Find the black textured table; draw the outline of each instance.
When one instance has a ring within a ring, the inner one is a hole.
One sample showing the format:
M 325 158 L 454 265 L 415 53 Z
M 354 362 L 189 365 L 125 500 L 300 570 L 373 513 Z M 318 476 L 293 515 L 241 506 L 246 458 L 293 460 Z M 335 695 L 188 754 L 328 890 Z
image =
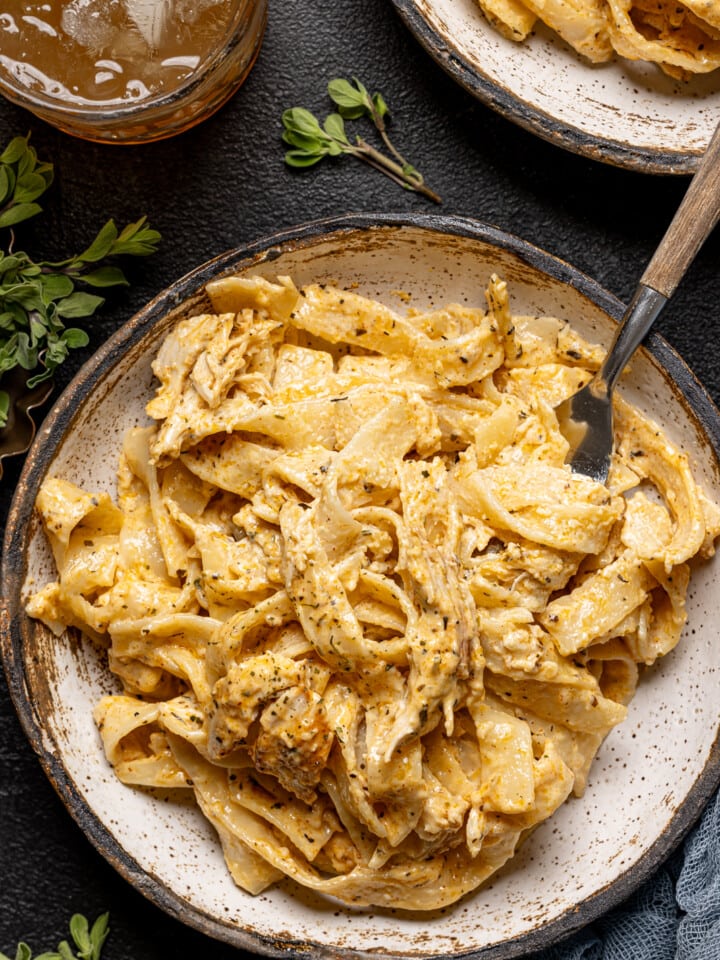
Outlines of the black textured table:
M 0 144 L 29 130 L 39 155 L 55 163 L 56 181 L 44 201 L 45 213 L 18 230 L 18 246 L 53 260 L 84 248 L 108 216 L 125 223 L 145 214 L 164 236 L 160 252 L 149 260 L 130 264 L 131 288 L 109 296 L 100 316 L 91 323 L 91 346 L 76 352 L 57 377 L 60 388 L 102 340 L 166 285 L 213 255 L 297 223 L 348 212 L 437 210 L 428 200 L 403 190 L 349 157 L 306 171 L 292 171 L 283 164 L 280 115 L 289 106 L 304 105 L 319 113 L 330 110 L 324 88 L 331 77 L 356 75 L 373 89 L 381 90 L 392 107 L 396 142 L 443 198 L 442 212 L 471 216 L 523 237 L 585 271 L 626 301 L 688 184 L 684 177 L 661 178 L 616 169 L 567 153 L 516 127 L 459 89 L 414 41 L 387 0 L 312 0 L 271 0 L 268 28 L 258 62 L 243 88 L 217 115 L 181 137 L 141 147 L 105 147 L 70 139 L 2 100 L 0 104 Z M 94 850 L 56 796 L 25 739 L 0 674 L 0 951 L 13 952 L 18 939 L 28 940 L 36 952 L 56 947 L 73 912 L 111 912 L 112 933 L 104 954 L 107 959 L 168 960 L 206 954 L 220 960 L 237 956 L 237 951 L 207 939 L 169 918 L 132 889 Z M 720 314 L 719 235 L 709 239 L 658 326 L 676 348 L 715 398 L 720 401 L 720 367 L 717 348 Z M 3 525 L 21 464 L 9 461 L 1 484 Z

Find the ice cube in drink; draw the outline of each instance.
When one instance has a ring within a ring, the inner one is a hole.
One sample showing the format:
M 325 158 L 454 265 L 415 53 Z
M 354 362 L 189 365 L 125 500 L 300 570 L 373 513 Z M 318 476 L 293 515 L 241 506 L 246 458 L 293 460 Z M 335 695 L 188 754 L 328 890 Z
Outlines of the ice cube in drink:
M 157 51 L 162 45 L 169 17 L 171 0 L 124 0 L 125 10 L 129 19 L 139 32 L 152 52 Z

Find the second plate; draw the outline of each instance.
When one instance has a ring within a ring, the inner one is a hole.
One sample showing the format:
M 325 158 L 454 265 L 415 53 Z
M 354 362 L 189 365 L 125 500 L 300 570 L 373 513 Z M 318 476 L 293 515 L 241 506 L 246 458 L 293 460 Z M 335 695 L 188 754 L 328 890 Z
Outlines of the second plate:
M 720 113 L 720 70 L 683 84 L 666 76 L 654 65 L 617 59 L 603 64 L 592 64 L 580 57 L 556 35 L 541 25 L 522 44 L 508 40 L 488 24 L 476 0 L 392 0 L 403 20 L 427 51 L 454 79 L 483 102 L 535 134 L 566 149 L 611 164 L 648 173 L 692 174 L 710 139 Z

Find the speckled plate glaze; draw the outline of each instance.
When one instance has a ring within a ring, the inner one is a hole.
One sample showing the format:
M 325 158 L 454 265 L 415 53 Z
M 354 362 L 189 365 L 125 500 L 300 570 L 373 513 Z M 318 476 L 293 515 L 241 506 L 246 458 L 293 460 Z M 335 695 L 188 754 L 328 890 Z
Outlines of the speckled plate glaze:
M 673 81 L 653 65 L 617 59 L 603 64 L 590 64 L 541 23 L 522 44 L 507 40 L 489 25 L 475 0 L 392 0 L 403 20 L 435 60 L 468 91 L 521 126 L 551 142 L 594 159 L 649 173 L 689 174 L 694 171 L 720 117 L 720 70 L 695 78 L 687 83 Z
M 32 508 L 39 485 L 49 471 L 91 488 L 114 492 L 114 473 L 123 430 L 145 420 L 144 405 L 152 393 L 151 360 L 163 335 L 176 319 L 208 307 L 202 286 L 211 278 L 235 272 L 358 285 L 357 290 L 402 309 L 404 290 L 418 309 L 451 301 L 483 303 L 483 288 L 493 270 L 508 279 L 515 312 L 558 314 L 598 341 L 607 342 L 623 306 L 586 276 L 530 245 L 475 221 L 450 217 L 378 215 L 343 218 L 309 224 L 227 254 L 197 269 L 157 298 L 119 330 L 88 363 L 58 401 L 31 450 L 15 496 L 5 536 L 2 579 L 2 652 L 12 695 L 25 730 L 55 788 L 88 837 L 125 878 L 162 909 L 211 936 L 256 953 L 292 957 L 509 958 L 558 941 L 617 903 L 649 875 L 689 829 L 720 780 L 717 689 L 720 653 L 716 638 L 720 612 L 720 568 L 712 561 L 696 571 L 689 603 L 690 625 L 680 646 L 643 679 L 627 720 L 604 742 L 584 798 L 571 801 L 530 837 L 516 858 L 483 889 L 451 908 L 425 915 L 383 910 L 351 910 L 285 883 L 253 899 L 232 885 L 214 834 L 192 804 L 172 796 L 121 786 L 108 767 L 90 714 L 97 699 L 114 688 L 97 650 L 74 636 L 55 637 L 23 614 L 23 596 L 53 575 L 52 562 Z M 652 336 L 623 386 L 628 397 L 657 418 L 690 455 L 710 494 L 719 499 L 720 415 L 679 357 L 657 336 Z

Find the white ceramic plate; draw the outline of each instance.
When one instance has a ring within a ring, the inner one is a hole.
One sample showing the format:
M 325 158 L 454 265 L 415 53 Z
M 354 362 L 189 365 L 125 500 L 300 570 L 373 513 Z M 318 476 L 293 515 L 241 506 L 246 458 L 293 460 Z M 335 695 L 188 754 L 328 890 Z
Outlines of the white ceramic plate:
M 391 0 L 408 26 L 436 61 L 464 87 L 494 109 L 547 140 L 594 159 L 645 172 L 692 174 L 720 118 L 720 70 L 683 83 L 669 79 L 656 66 L 617 59 L 597 66 L 586 61 L 556 35 L 541 24 L 523 44 L 507 40 L 489 25 L 475 0 Z
M 476 222 L 452 217 L 348 217 L 311 224 L 228 254 L 190 274 L 132 319 L 95 355 L 61 397 L 30 452 L 11 510 L 4 546 L 2 651 L 12 694 L 25 729 L 55 787 L 88 836 L 126 878 L 163 909 L 209 935 L 261 954 L 324 957 L 382 955 L 392 957 L 511 957 L 556 941 L 611 907 L 649 875 L 691 826 L 720 779 L 717 691 L 720 651 L 716 638 L 720 609 L 720 567 L 711 561 L 696 572 L 689 604 L 691 626 L 681 645 L 643 680 L 626 723 L 612 732 L 600 751 L 584 799 L 571 801 L 531 836 L 518 856 L 484 888 L 453 907 L 428 915 L 347 909 L 285 883 L 254 898 L 232 885 L 214 834 L 192 804 L 121 785 L 107 765 L 90 712 L 101 695 L 112 690 L 112 681 L 93 646 L 74 637 L 55 638 L 23 613 L 22 595 L 55 575 L 33 506 L 38 487 L 49 470 L 89 488 L 114 490 L 115 466 L 124 429 L 145 419 L 144 404 L 152 392 L 151 357 L 175 318 L 208 306 L 202 287 L 213 276 L 234 272 L 269 276 L 290 273 L 299 284 L 313 280 L 357 285 L 360 292 L 399 307 L 397 290 L 409 291 L 417 308 L 454 300 L 482 303 L 483 289 L 492 270 L 507 278 L 516 312 L 549 313 L 572 320 L 584 334 L 607 343 L 623 306 L 585 276 L 529 245 Z M 656 336 L 636 361 L 624 389 L 631 399 L 654 416 L 689 453 L 710 493 L 720 499 L 717 451 L 720 446 L 720 415 L 679 358 Z

